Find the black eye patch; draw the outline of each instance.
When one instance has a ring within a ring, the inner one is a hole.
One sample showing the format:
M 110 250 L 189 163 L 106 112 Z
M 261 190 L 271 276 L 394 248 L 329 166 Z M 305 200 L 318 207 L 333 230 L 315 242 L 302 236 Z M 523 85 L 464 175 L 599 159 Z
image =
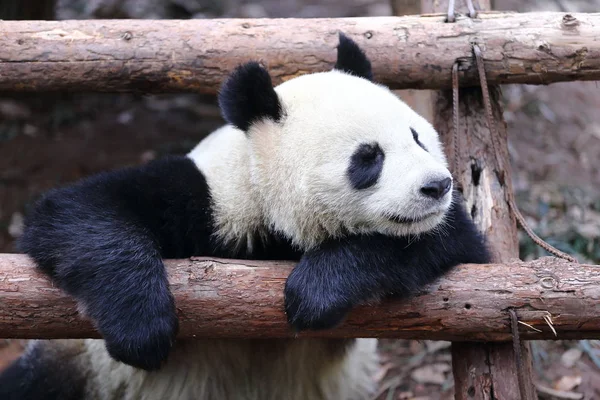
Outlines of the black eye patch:
M 413 137 L 413 138 L 418 145 L 426 151 L 428 151 L 426 147 L 419 141 L 418 137 L 418 133 L 411 127 L 410 129 L 412 133 Z
M 350 160 L 350 164 L 347 171 L 348 177 L 353 188 L 358 190 L 365 189 L 375 184 L 380 177 L 383 166 L 384 158 L 384 153 L 377 143 L 372 144 L 361 144 L 353 154 Z

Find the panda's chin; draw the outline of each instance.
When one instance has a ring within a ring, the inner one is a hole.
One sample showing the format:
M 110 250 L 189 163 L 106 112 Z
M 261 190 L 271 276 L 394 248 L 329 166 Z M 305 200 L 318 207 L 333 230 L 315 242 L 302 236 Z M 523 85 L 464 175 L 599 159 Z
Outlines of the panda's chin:
M 396 215 L 394 215 L 387 218 L 394 223 L 407 225 L 408 224 L 415 224 L 423 222 L 429 219 L 434 217 L 443 215 L 443 211 L 436 212 L 430 213 L 415 217 L 407 217 Z
M 439 211 L 423 215 L 417 218 L 391 217 L 386 218 L 385 228 L 384 228 L 382 233 L 390 234 L 396 236 L 418 235 L 433 230 L 444 222 L 446 211 Z

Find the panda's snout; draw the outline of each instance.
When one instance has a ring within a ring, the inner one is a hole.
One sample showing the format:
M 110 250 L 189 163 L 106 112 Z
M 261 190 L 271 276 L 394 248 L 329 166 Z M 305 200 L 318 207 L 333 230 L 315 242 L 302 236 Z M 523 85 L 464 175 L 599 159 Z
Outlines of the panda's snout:
M 438 200 L 440 199 L 450 191 L 452 184 L 452 178 L 445 178 L 443 179 L 438 179 L 432 180 L 428 182 L 420 188 L 420 192 L 424 195 L 433 199 Z

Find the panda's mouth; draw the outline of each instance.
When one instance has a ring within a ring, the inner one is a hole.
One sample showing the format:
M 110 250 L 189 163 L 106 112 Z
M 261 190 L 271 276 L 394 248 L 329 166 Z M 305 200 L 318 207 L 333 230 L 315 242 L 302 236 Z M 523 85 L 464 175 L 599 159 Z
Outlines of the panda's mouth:
M 403 224 L 412 224 L 421 222 L 433 216 L 440 214 L 440 212 L 435 212 L 431 213 L 425 214 L 424 215 L 417 217 L 406 217 L 397 215 L 389 216 L 388 217 L 389 220 L 396 223 Z

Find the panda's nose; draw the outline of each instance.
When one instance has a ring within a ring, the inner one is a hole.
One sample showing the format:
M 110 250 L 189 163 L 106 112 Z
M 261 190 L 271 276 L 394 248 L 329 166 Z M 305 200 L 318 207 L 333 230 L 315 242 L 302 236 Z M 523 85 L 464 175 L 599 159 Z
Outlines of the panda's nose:
M 429 197 L 433 198 L 437 200 L 443 197 L 449 191 L 451 186 L 452 180 L 451 178 L 446 178 L 441 180 L 434 180 L 427 183 L 420 189 L 422 194 Z

